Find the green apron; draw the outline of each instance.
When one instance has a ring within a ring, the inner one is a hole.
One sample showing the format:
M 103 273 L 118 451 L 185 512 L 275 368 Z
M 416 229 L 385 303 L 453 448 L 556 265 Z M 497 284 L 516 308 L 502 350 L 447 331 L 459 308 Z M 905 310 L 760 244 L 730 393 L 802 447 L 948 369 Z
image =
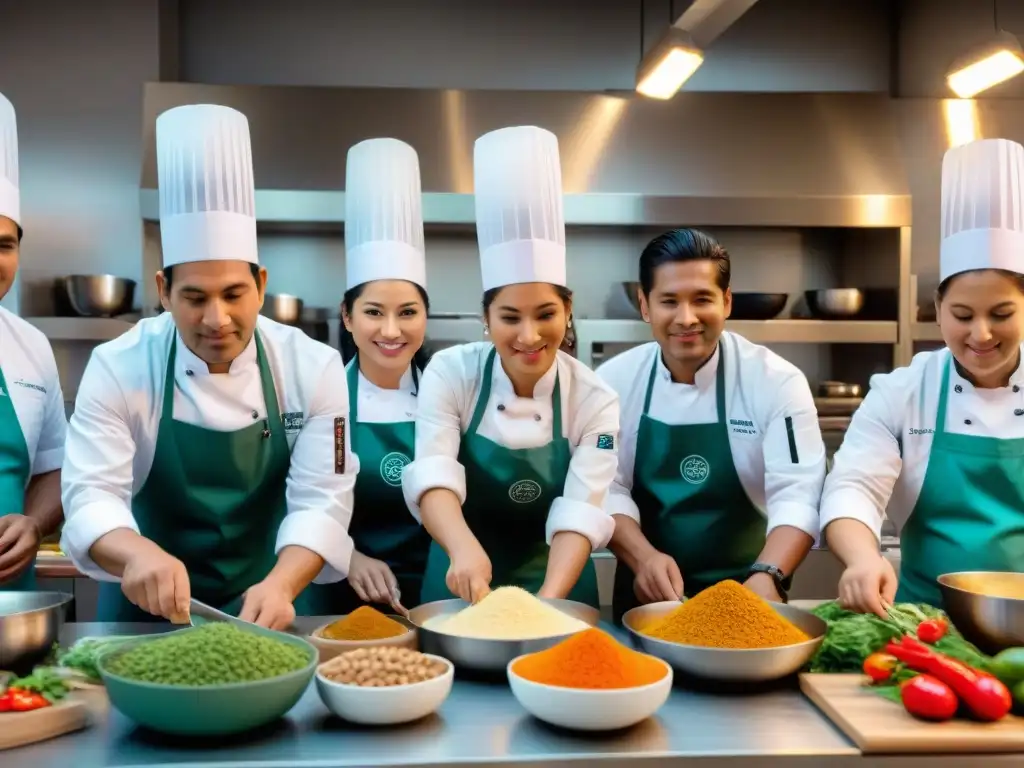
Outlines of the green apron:
M 941 574 L 957 571 L 977 571 L 1024 572 L 1024 438 L 1002 439 L 946 432 L 946 413 L 951 361 L 947 361 L 937 409 L 933 439 L 924 481 L 918 500 L 900 535 L 901 565 L 897 600 L 943 607 L 942 597 L 936 580 Z
M 725 347 L 720 343 L 716 383 L 717 420 L 711 424 L 669 425 L 651 418 L 648 413 L 658 368 L 657 354 L 650 372 L 636 440 L 632 496 L 639 509 L 642 532 L 656 549 L 672 557 L 681 569 L 686 597 L 724 580 L 733 579 L 742 583 L 765 545 L 767 519 L 748 497 L 733 463 L 725 404 Z M 613 608 L 616 623 L 626 611 L 640 604 L 634 593 L 634 573 L 619 560 L 616 567 Z
M 358 418 L 358 397 L 359 365 L 356 357 L 347 368 L 352 450 L 359 458 L 360 468 L 354 488 L 354 508 L 349 530 L 357 551 L 369 557 L 386 562 L 398 580 L 403 607 L 410 609 L 418 605 L 431 537 L 411 514 L 405 501 L 401 485 L 402 472 L 415 451 L 415 422 L 410 420 L 382 423 L 360 422 Z M 345 582 L 310 586 L 316 613 L 330 616 L 347 614 L 363 605 L 371 605 L 360 600 L 349 583 Z M 418 374 L 414 365 L 412 371 L 414 387 L 418 387 Z
M 142 535 L 184 563 L 188 571 L 192 597 L 236 616 L 240 610 L 244 591 L 264 579 L 276 563 L 275 547 L 277 533 L 286 512 L 286 480 L 291 460 L 273 380 L 258 330 L 254 336 L 267 419 L 235 431 L 215 431 L 173 419 L 177 333 L 173 337 L 167 365 L 162 408 L 152 466 L 146 481 L 132 502 L 132 512 Z M 119 583 L 101 582 L 99 591 L 98 620 L 103 621 L 151 621 L 155 619 L 125 599 Z
M 563 493 L 571 458 L 569 443 L 562 435 L 560 386 L 557 376 L 552 397 L 553 413 L 552 442 L 536 448 L 510 449 L 477 434 L 490 397 L 495 351 L 492 347 L 486 361 L 480 394 L 467 432 L 462 438 L 458 459 L 465 470 L 467 486 L 466 501 L 462 508 L 464 519 L 490 559 L 492 567 L 492 587 L 518 586 L 535 593 L 544 585 L 549 549 L 546 541 L 546 523 L 551 502 Z M 450 562 L 447 553 L 435 542 L 431 542 L 421 598 L 422 603 L 454 598 L 445 583 Z M 590 558 L 568 598 L 599 608 L 596 571 Z
M 25 492 L 31 469 L 31 464 L 27 446 L 4 375 L 0 369 L 0 516 L 11 514 L 22 514 L 24 510 Z M 10 591 L 31 590 L 36 587 L 35 568 L 33 564 L 12 581 L 0 585 L 0 591 Z

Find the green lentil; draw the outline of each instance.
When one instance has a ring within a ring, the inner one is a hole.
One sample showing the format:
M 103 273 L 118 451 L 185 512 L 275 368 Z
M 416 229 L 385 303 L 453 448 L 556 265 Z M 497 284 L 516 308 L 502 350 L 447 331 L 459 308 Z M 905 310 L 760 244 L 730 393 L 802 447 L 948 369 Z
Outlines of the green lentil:
M 113 656 L 105 666 L 113 674 L 137 681 L 182 686 L 203 686 L 256 681 L 279 676 L 304 668 L 310 661 L 310 655 L 300 647 L 277 639 L 241 629 L 229 623 L 211 623 L 196 628 L 174 633 L 166 637 L 146 642 Z

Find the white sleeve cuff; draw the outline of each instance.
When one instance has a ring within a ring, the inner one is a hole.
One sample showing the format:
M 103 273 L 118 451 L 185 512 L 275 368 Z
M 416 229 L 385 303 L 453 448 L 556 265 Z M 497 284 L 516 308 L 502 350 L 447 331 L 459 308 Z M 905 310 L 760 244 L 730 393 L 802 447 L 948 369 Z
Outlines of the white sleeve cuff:
M 836 520 L 845 518 L 858 520 L 867 526 L 881 542 L 882 519 L 876 511 L 873 504 L 867 498 L 857 491 L 851 488 L 844 488 L 826 494 L 823 499 L 820 515 L 820 527 L 823 532 L 828 525 Z
M 109 573 L 97 565 L 89 555 L 89 551 L 94 543 L 105 535 L 117 529 L 124 528 L 140 533 L 138 526 L 130 510 L 115 503 L 95 502 L 78 509 L 74 514 L 67 517 L 62 530 L 61 549 L 69 555 L 73 564 L 83 575 L 98 581 L 120 582 L 119 578 Z
M 275 554 L 279 554 L 282 549 L 288 546 L 300 546 L 317 554 L 325 560 L 325 565 L 312 581 L 318 584 L 338 582 L 347 576 L 354 546 L 352 540 L 344 526 L 328 514 L 313 509 L 289 513 L 282 522 L 277 535 Z
M 618 515 L 622 515 L 630 518 L 639 523 L 641 522 L 639 508 L 630 495 L 622 494 L 611 491 L 607 494 L 604 506 L 605 511 L 609 516 Z
M 770 508 L 768 516 L 767 533 L 780 526 L 790 526 L 802 531 L 817 540 L 820 532 L 820 521 L 818 509 L 812 506 L 793 502 L 788 502 L 774 505 Z
M 40 475 L 60 469 L 64 461 L 64 449 L 63 446 L 49 450 L 37 452 L 32 468 L 33 475 Z
M 442 455 L 436 455 L 415 460 L 405 467 L 402 476 L 403 493 L 408 507 L 412 515 L 417 521 L 422 522 L 419 507 L 419 500 L 426 491 L 438 488 L 444 488 L 455 493 L 461 506 L 466 501 L 466 488 L 465 469 L 456 459 Z
M 546 540 L 549 547 L 555 534 L 565 531 L 571 531 L 581 534 L 590 540 L 593 551 L 604 548 L 610 540 L 615 530 L 615 520 L 602 509 L 585 502 L 569 499 L 563 496 L 555 499 L 550 507 L 546 523 Z

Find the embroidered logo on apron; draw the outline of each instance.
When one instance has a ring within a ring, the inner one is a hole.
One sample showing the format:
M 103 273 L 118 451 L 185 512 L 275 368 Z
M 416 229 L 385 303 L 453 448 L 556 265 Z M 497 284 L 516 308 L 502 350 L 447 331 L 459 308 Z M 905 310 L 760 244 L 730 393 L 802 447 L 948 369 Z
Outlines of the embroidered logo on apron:
M 517 503 L 529 503 L 535 501 L 540 497 L 542 490 L 539 484 L 532 480 L 521 480 L 514 483 L 509 489 L 509 495 L 510 499 Z
M 402 474 L 405 466 L 411 463 L 410 459 L 405 455 L 399 452 L 390 452 L 383 457 L 379 466 L 380 475 L 387 484 L 396 487 L 401 485 Z
M 710 467 L 707 461 L 699 455 L 693 454 L 684 458 L 680 464 L 680 472 L 683 479 L 692 484 L 701 484 L 706 480 L 710 473 Z

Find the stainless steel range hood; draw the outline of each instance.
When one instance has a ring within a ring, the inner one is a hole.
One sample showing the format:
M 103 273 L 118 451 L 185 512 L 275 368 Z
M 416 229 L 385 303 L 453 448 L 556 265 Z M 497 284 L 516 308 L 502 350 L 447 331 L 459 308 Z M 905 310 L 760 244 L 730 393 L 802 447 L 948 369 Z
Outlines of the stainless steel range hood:
M 568 225 L 645 225 L 898 227 L 910 224 L 911 206 L 895 109 L 889 97 L 869 94 L 764 94 L 682 93 L 670 102 L 656 102 L 630 94 L 334 88 L 244 87 L 147 83 L 144 102 L 144 159 L 141 183 L 143 217 L 158 220 L 153 124 L 158 113 L 184 103 L 219 103 L 237 108 L 249 117 L 257 185 L 257 211 L 262 224 L 280 227 L 337 228 L 344 220 L 345 155 L 349 146 L 368 137 L 392 136 L 409 142 L 419 152 L 427 224 L 473 224 L 472 163 L 474 139 L 484 132 L 507 125 L 536 124 L 554 131 L 560 139 Z

